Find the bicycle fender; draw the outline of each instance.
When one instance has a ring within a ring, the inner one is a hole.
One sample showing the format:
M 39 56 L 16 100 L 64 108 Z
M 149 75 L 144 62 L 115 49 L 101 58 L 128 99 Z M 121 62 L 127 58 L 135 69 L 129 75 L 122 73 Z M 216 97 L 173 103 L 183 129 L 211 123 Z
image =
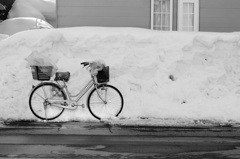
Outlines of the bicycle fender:
M 35 89 L 37 87 L 40 85 L 44 85 L 44 83 L 50 83 L 48 82 L 42 82 L 36 85 L 37 86 L 32 85 L 32 88 L 29 93 L 28 96 L 32 95 L 31 94 Z
M 93 90 L 94 91 L 97 88 L 101 87 L 101 86 L 107 86 L 107 84 L 99 84 L 99 85 L 97 85 L 96 87 L 95 86 L 89 92 L 87 96 L 86 100 L 88 100 L 89 96 Z M 100 98 L 101 98 L 101 97 Z M 101 100 L 102 100 L 102 99 Z
M 30 95 L 33 91 L 36 86 L 32 85 L 32 88 L 29 93 L 28 96 L 30 96 Z

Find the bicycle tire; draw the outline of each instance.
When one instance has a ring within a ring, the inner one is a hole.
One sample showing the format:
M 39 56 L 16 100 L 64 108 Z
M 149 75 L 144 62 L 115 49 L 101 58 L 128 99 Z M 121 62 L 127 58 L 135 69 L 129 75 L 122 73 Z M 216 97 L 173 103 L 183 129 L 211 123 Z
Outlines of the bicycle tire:
M 99 85 L 97 88 L 98 89 L 100 93 L 102 98 L 107 98 L 107 104 L 104 104 L 102 100 L 99 97 L 95 88 L 91 90 L 87 99 L 87 105 L 90 112 L 92 116 L 94 116 L 96 119 L 101 120 L 102 118 L 106 118 L 117 117 L 121 112 L 123 108 L 124 102 L 123 97 L 121 93 L 118 89 L 113 86 L 109 85 Z M 115 108 L 110 111 L 112 112 L 104 112 L 103 114 L 103 109 L 108 109 L 108 111 L 109 111 L 111 107 L 109 106 L 115 106 L 113 107 Z M 107 92 L 107 97 L 106 95 Z
M 47 107 L 48 113 L 47 118 L 45 115 L 44 105 L 43 104 L 46 98 L 56 99 L 62 99 L 66 100 L 67 98 L 65 92 L 62 90 L 60 88 L 57 84 L 49 82 L 45 82 L 36 86 L 31 93 L 29 99 L 29 104 L 31 112 L 38 118 L 42 120 L 53 120 L 60 116 L 63 113 L 64 109 L 65 108 L 61 108 L 53 106 L 49 106 Z M 34 105 L 34 101 L 38 102 L 37 101 L 38 98 L 39 100 L 38 106 L 36 102 Z M 46 94 L 48 96 L 46 97 L 45 96 Z M 52 94 L 55 93 L 55 95 Z M 45 95 L 44 94 L 45 91 Z

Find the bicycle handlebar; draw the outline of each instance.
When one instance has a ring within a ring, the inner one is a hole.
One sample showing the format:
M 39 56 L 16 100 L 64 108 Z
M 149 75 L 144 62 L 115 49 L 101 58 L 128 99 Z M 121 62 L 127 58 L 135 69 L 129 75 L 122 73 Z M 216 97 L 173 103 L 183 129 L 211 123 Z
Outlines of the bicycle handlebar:
M 100 66 L 95 64 L 94 62 L 82 62 L 81 65 L 83 65 L 83 68 L 87 66 L 87 68 L 86 69 L 90 71 L 91 75 L 94 75 L 92 76 L 97 75 L 98 71 L 102 70 L 103 65 L 102 67 L 100 64 Z
M 87 62 L 83 62 L 80 64 L 84 66 L 82 67 L 85 67 L 89 65 L 91 63 Z

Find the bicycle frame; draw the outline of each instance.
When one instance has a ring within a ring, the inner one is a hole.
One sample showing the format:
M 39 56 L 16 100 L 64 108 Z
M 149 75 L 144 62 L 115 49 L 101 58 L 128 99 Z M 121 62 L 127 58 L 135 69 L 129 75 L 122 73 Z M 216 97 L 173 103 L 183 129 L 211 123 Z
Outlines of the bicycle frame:
M 63 86 L 62 86 L 57 82 L 60 87 L 61 91 L 62 89 L 65 94 L 66 94 L 67 98 L 66 100 L 50 99 L 46 99 L 46 100 L 49 105 L 49 102 L 51 106 L 62 107 L 60 108 L 71 109 L 75 109 L 79 106 L 85 107 L 84 106 L 84 104 L 80 105 L 78 105 L 78 101 L 92 88 L 96 88 L 97 93 L 99 97 L 103 102 L 105 104 L 107 103 L 100 95 L 97 88 L 99 84 L 97 84 L 96 79 L 96 77 L 92 77 L 92 78 L 80 91 L 80 92 L 75 95 L 71 95 L 65 82 L 63 80 Z M 74 98 L 76 99 L 71 99 Z
M 71 95 L 65 82 L 63 82 L 64 84 L 65 85 L 61 88 L 66 90 L 65 91 L 65 92 L 67 96 L 67 99 L 72 100 L 72 98 L 76 98 L 75 101 L 77 102 L 91 89 L 94 84 L 95 84 L 93 80 L 90 80 L 80 91 L 80 92 L 75 95 Z

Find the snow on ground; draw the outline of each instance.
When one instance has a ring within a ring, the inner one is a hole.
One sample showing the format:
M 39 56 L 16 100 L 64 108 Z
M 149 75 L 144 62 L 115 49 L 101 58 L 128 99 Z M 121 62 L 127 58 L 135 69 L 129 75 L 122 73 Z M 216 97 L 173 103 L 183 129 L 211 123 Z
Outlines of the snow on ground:
M 1 50 L 0 57 L 0 92 L 2 92 L 0 99 L 0 117 L 3 120 L 34 120 L 36 119 L 31 112 L 28 105 L 28 96 L 33 84 L 39 83 L 33 80 L 25 59 L 33 52 L 47 56 L 56 61 L 59 71 L 71 71 L 71 78 L 69 82 L 69 88 L 75 94 L 80 87 L 90 79 L 88 72 L 80 66 L 80 62 L 102 59 L 110 66 L 110 84 L 116 86 L 122 92 L 125 102 L 124 108 L 118 119 L 113 120 L 115 123 L 131 121 L 131 123 L 159 124 L 168 125 L 193 123 L 197 121 L 220 122 L 224 122 L 236 123 L 240 122 L 240 38 L 240 33 L 211 33 L 161 32 L 144 29 L 130 28 L 79 27 L 73 28 L 43 30 L 32 30 L 19 33 L 0 41 L 0 46 Z M 66 110 L 56 121 L 67 121 L 71 120 L 82 121 L 95 120 L 89 113 L 87 108 L 79 108 L 75 111 Z M 85 103 L 85 97 L 79 103 Z

